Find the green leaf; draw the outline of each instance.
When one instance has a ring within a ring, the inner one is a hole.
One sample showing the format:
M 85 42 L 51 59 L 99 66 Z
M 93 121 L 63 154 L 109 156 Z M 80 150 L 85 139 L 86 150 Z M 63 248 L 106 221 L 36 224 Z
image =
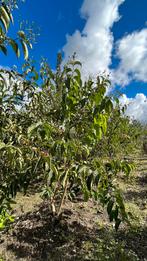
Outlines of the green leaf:
M 4 6 L 6 13 L 7 11 L 7 16 L 8 14 L 10 21 L 11 19 L 12 24 L 13 22 L 14 24 L 13 17 L 9 8 L 6 4 L 3 3 L 3 8 Z
M 6 55 L 7 55 L 7 49 L 4 45 L 0 45 L 0 48 L 2 52 Z
M 119 209 L 117 205 L 116 205 L 115 209 L 113 213 L 113 216 L 116 221 L 118 219 Z
M 4 142 L 0 142 L 0 150 L 6 147 L 6 144 Z
M 10 23 L 10 19 L 9 14 L 8 14 L 6 9 L 5 6 L 1 5 L 0 8 L 0 19 L 2 22 L 4 26 L 6 31 L 7 31 Z
M 92 174 L 88 176 L 87 179 L 86 183 L 87 185 L 88 190 L 91 191 L 92 187 L 93 175 L 94 174 Z
M 87 201 L 89 200 L 90 194 L 88 190 L 86 189 L 88 188 L 84 188 L 83 190 L 84 196 L 84 201 L 88 202 Z
M 59 175 L 59 173 L 56 167 L 52 162 L 50 167 L 53 172 L 57 178 Z
M 117 218 L 115 221 L 115 230 L 117 231 L 121 223 L 121 219 Z
M 2 221 L 0 221 L 0 230 L 4 229 L 5 227 L 4 222 Z
M 107 206 L 107 210 L 109 217 L 111 214 L 114 203 L 114 201 L 110 199 L 108 202 Z
M 29 127 L 27 132 L 29 137 L 33 134 L 33 132 L 37 130 L 37 128 L 43 125 L 44 124 L 40 121 L 38 122 L 34 124 L 33 124 Z
M 24 40 L 26 40 L 26 37 L 24 31 L 18 31 L 17 33 L 19 36 L 20 37 Z
M 20 57 L 20 51 L 18 45 L 15 40 L 11 39 L 10 38 L 9 42 L 13 49 L 18 58 Z
M 8 29 L 8 25 L 3 16 L 1 18 L 0 16 L 0 21 L 2 24 L 6 32 L 7 32 Z
M 82 67 L 82 63 L 80 61 L 76 61 L 74 60 L 70 63 L 75 66 L 76 65 L 80 65 L 78 66 Z
M 63 189 L 65 187 L 67 178 L 68 178 L 69 173 L 69 169 L 68 169 L 65 174 L 63 181 L 62 185 L 63 183 Z
M 25 60 L 27 60 L 29 55 L 28 50 L 28 48 L 26 42 L 22 40 L 20 40 L 20 41 L 22 45 L 24 56 Z

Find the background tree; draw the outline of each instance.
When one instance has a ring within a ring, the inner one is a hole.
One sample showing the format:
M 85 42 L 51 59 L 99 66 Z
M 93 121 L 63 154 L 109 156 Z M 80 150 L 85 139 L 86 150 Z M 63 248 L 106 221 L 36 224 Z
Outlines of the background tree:
M 108 121 L 108 126 L 106 134 L 100 142 L 97 147 L 98 155 L 103 157 L 106 156 L 113 158 L 119 157 L 121 158 L 128 155 L 133 154 L 139 153 L 141 152 L 141 148 L 143 131 L 143 127 L 139 122 L 135 121 L 131 121 L 130 118 L 125 115 L 125 108 L 120 105 L 119 106 L 119 102 L 113 109 L 110 117 Z

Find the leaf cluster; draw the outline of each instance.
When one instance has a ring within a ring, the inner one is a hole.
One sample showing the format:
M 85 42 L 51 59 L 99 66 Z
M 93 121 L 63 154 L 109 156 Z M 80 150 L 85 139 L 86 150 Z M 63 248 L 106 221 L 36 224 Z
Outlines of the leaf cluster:
M 9 46 L 11 46 L 17 57 L 20 57 L 20 48 L 19 46 L 20 44 L 23 51 L 24 57 L 27 61 L 28 57 L 28 47 L 32 48 L 32 46 L 25 34 L 24 31 L 18 31 L 17 34 L 16 38 L 14 39 L 8 36 L 8 30 L 11 24 L 15 24 L 14 23 L 12 12 L 10 7 L 11 6 L 4 2 L 3 0 L 0 4 L 0 49 L 6 56 L 7 54 L 8 45 Z

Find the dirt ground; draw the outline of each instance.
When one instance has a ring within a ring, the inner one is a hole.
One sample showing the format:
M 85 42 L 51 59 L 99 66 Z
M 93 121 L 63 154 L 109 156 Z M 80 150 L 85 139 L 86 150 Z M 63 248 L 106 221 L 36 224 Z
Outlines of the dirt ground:
M 10 230 L 0 233 L 0 261 L 13 261 L 17 260 L 24 261 L 38 261 L 83 260 L 97 260 L 101 261 L 106 260 L 117 261 L 138 260 L 143 261 L 147 260 L 147 157 L 136 159 L 137 167 L 129 182 L 121 179 L 119 183 L 125 197 L 126 207 L 132 214 L 132 228 L 122 224 L 116 233 L 112 224 L 109 223 L 106 212 L 101 206 L 91 200 L 83 203 L 80 199 L 75 202 L 67 201 L 64 206 L 64 210 L 62 214 L 59 218 L 53 217 L 49 210 L 48 203 L 41 200 L 38 193 L 31 194 L 27 196 L 18 195 L 17 203 L 15 207 L 15 211 L 18 217 L 16 219 Z

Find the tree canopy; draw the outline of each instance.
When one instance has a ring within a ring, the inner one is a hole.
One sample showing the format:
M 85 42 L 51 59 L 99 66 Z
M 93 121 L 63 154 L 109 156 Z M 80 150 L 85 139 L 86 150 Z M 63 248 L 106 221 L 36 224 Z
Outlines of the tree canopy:
M 35 182 L 38 176 L 43 180 L 42 197 L 47 198 L 51 209 L 54 214 L 59 216 L 62 210 L 63 204 L 67 197 L 71 200 L 80 192 L 83 196 L 83 200 L 87 201 L 90 197 L 101 203 L 107 210 L 110 221 L 114 221 L 116 230 L 122 221 L 129 222 L 129 216 L 125 209 L 125 206 L 121 192 L 118 187 L 117 178 L 122 171 L 128 177 L 134 165 L 117 157 L 123 149 L 125 154 L 130 148 L 130 142 L 132 145 L 131 149 L 139 136 L 140 126 L 132 124 L 121 112 L 118 100 L 106 95 L 107 88 L 110 84 L 109 78 L 102 76 L 97 76 L 96 82 L 91 79 L 83 83 L 80 70 L 82 64 L 73 57 L 63 68 L 61 55 L 58 55 L 56 71 L 53 71 L 45 61 L 41 63 L 39 72 L 35 67 L 28 59 L 28 46 L 31 46 L 23 31 L 17 32 L 17 41 L 8 36 L 8 32 L 9 26 L 13 21 L 11 10 L 4 1 L 0 6 L 0 29 L 1 33 L 0 46 L 2 52 L 7 55 L 7 44 L 11 45 L 18 58 L 20 54 L 19 43 L 22 45 L 24 56 L 26 60 L 21 74 L 13 70 L 9 71 L 1 68 L 0 75 L 0 162 L 1 167 L 0 172 L 0 228 L 4 228 L 6 224 L 13 220 L 11 213 L 11 206 L 18 191 L 26 192 L 30 183 Z

